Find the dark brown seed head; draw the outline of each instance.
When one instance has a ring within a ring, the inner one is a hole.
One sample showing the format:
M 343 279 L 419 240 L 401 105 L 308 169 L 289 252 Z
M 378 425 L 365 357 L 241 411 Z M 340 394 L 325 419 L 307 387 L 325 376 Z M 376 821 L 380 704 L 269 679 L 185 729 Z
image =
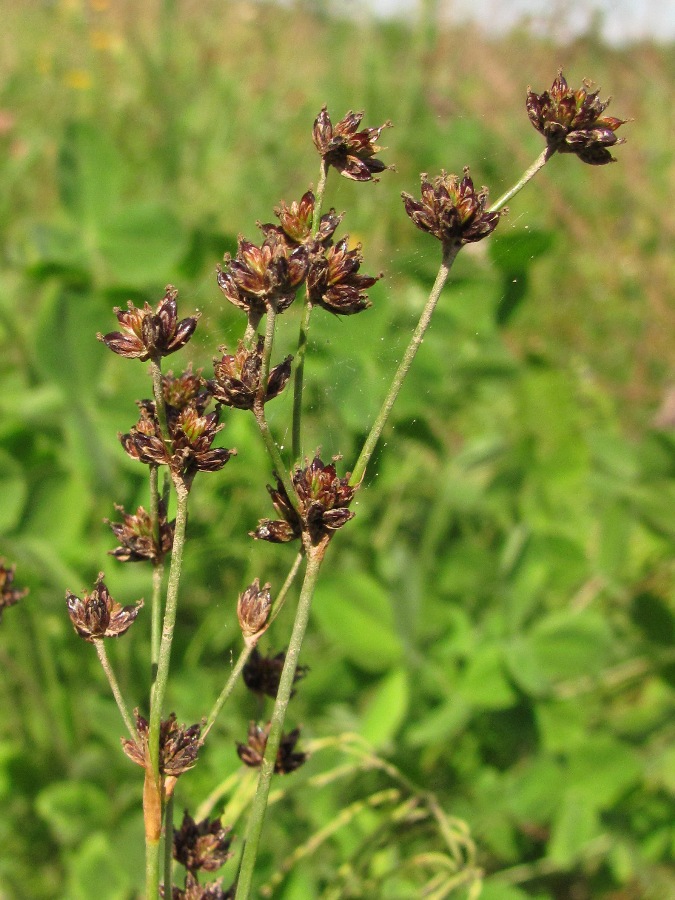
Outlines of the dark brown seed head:
M 166 505 L 160 497 L 158 511 L 159 542 L 151 515 L 141 506 L 134 515 L 126 514 L 120 505 L 115 508 L 123 515 L 123 522 L 115 523 L 105 520 L 121 544 L 109 553 L 121 562 L 131 562 L 162 559 L 172 548 L 175 520 L 169 523 L 167 519 Z
M 203 413 L 210 399 L 209 393 L 205 388 L 205 383 L 200 369 L 194 374 L 191 363 L 181 375 L 174 376 L 172 371 L 167 372 L 162 378 L 162 389 L 165 402 L 170 409 L 177 412 L 189 406 L 197 409 L 199 413 Z
M 15 566 L 6 567 L 4 564 L 4 559 L 0 558 L 0 619 L 1 621 L 3 610 L 19 602 L 22 598 L 28 594 L 28 589 L 18 589 L 12 586 L 14 578 Z
M 249 313 L 263 314 L 268 308 L 272 308 L 278 313 L 285 311 L 292 303 L 298 288 L 305 279 L 308 263 L 308 250 L 303 244 L 292 249 L 282 235 L 274 231 L 269 231 L 260 247 L 240 236 L 237 254 L 234 258 L 225 257 L 223 266 L 218 268 L 218 284 L 229 301 L 239 308 Z
M 269 583 L 266 583 L 261 589 L 259 579 L 255 578 L 245 591 L 238 596 L 237 613 L 245 643 L 249 646 L 254 645 L 267 628 L 269 623 L 269 618 L 272 602 Z
M 280 679 L 286 655 L 283 651 L 273 656 L 262 656 L 256 647 L 251 654 L 242 672 L 244 682 L 249 690 L 256 694 L 268 696 L 275 699 L 277 695 Z M 294 683 L 303 678 L 308 671 L 307 667 L 297 667 L 294 677 Z M 294 696 L 294 690 L 290 696 Z
M 223 878 L 219 878 L 213 881 L 203 885 L 199 884 L 195 875 L 188 871 L 185 880 L 185 889 L 173 886 L 170 900 L 234 900 L 236 888 L 236 884 L 225 890 L 222 887 Z M 166 897 L 164 885 L 160 885 L 160 895 L 162 898 Z
M 114 352 L 126 358 L 134 358 L 145 361 L 151 358 L 167 356 L 184 346 L 193 335 L 200 313 L 179 321 L 177 315 L 177 291 L 170 284 L 166 289 L 165 296 L 154 311 L 147 302 L 142 309 L 136 308 L 130 300 L 126 311 L 116 307 L 114 311 L 121 327 L 120 331 L 96 336 Z
M 376 180 L 373 175 L 391 168 L 375 157 L 382 148 L 376 143 L 384 129 L 391 126 L 389 120 L 378 128 L 359 129 L 363 114 L 350 111 L 343 119 L 333 126 L 325 105 L 315 120 L 313 131 L 313 139 L 316 147 L 326 164 L 332 166 L 344 177 L 358 181 Z
M 214 358 L 214 379 L 208 382 L 209 390 L 214 398 L 225 405 L 241 409 L 252 409 L 259 389 L 264 343 L 264 338 L 259 335 L 255 348 L 249 349 L 241 340 L 234 355 L 227 354 L 224 347 L 220 348 L 224 354 L 220 360 Z M 264 398 L 265 403 L 277 396 L 285 387 L 290 377 L 292 356 L 288 356 L 278 365 L 270 371 Z
M 201 870 L 211 872 L 216 871 L 231 857 L 230 846 L 232 842 L 231 828 L 222 826 L 220 819 L 209 820 L 208 817 L 197 824 L 186 810 L 180 828 L 174 831 L 173 840 L 173 858 L 193 874 Z
M 176 778 L 196 765 L 198 752 L 202 745 L 200 738 L 202 724 L 196 724 L 188 727 L 177 723 L 175 713 L 171 713 L 169 717 L 161 722 L 160 731 L 160 751 L 159 768 L 163 775 Z M 137 739 L 134 741 L 122 738 L 122 746 L 125 754 L 137 764 L 147 769 L 151 765 L 148 746 L 149 724 L 136 708 L 135 712 Z
M 135 604 L 123 607 L 111 597 L 103 580 L 104 574 L 100 572 L 92 593 L 85 592 L 82 599 L 67 590 L 66 597 L 68 612 L 76 632 L 83 638 L 90 642 L 106 637 L 118 637 L 125 633 L 133 623 L 143 605 L 142 599 Z
M 371 304 L 364 291 L 375 284 L 381 275 L 376 277 L 357 274 L 362 261 L 360 244 L 350 251 L 348 247 L 348 234 L 335 245 L 329 248 L 324 253 L 311 256 L 307 280 L 308 295 L 312 303 L 319 305 L 331 312 L 341 315 L 351 315 L 367 309 Z
M 582 87 L 575 91 L 570 89 L 560 69 L 550 89 L 538 95 L 528 88 L 526 106 L 531 123 L 546 139 L 547 145 L 551 151 L 576 154 L 582 161 L 592 165 L 602 165 L 615 161 L 608 148 L 625 142 L 625 139 L 616 137 L 616 130 L 628 121 L 603 115 L 611 99 L 602 102 L 599 98 L 599 91 L 591 91 L 591 84 L 584 79 Z
M 467 166 L 461 178 L 443 172 L 431 182 L 425 173 L 421 177 L 421 199 L 417 200 L 403 191 L 402 196 L 407 214 L 418 228 L 435 236 L 447 248 L 481 240 L 493 232 L 505 211 L 491 212 L 487 209 L 489 191 L 485 187 L 476 192 Z
M 271 725 L 269 721 L 263 728 L 252 721 L 249 726 L 247 744 L 237 744 L 237 751 L 240 758 L 245 765 L 255 768 L 260 766 L 263 760 Z M 293 752 L 301 731 L 297 728 L 288 734 L 282 736 L 276 758 L 274 771 L 278 774 L 288 774 L 301 766 L 307 760 L 307 754 L 300 752 Z

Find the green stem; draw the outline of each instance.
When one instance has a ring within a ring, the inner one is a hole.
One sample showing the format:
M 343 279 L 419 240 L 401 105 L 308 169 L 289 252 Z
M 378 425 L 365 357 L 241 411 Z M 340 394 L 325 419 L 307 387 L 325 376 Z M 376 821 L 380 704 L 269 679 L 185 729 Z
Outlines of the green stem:
M 304 370 L 312 308 L 312 303 L 306 293 L 299 334 L 297 351 L 295 357 L 294 392 L 293 409 L 292 446 L 293 459 L 299 462 L 302 452 L 301 439 L 302 401 L 304 381 Z M 322 158 L 319 180 L 315 197 L 315 202 L 313 216 L 313 237 L 317 234 L 320 226 L 321 212 L 327 179 L 328 167 Z
M 158 660 L 161 630 L 161 589 L 163 577 L 163 560 L 157 559 L 153 561 L 152 584 L 151 613 L 151 658 L 152 678 L 153 682 L 156 675 Z M 159 494 L 159 467 L 155 465 L 150 465 L 150 512 L 155 537 L 156 547 L 160 547 Z
M 153 386 L 153 393 L 155 404 L 155 410 L 160 429 L 161 436 L 166 445 L 170 447 L 170 438 L 167 419 L 166 406 L 162 384 L 161 361 L 161 355 L 149 360 Z
M 267 313 L 267 319 L 259 385 L 253 408 L 253 412 L 272 463 L 273 469 L 281 481 L 292 505 L 298 512 L 298 499 L 286 466 L 282 458 L 278 447 L 272 435 L 267 422 L 264 409 L 264 401 L 269 373 L 276 321 L 276 312 L 270 308 Z
M 308 622 L 312 599 L 327 544 L 323 543 L 308 549 L 306 570 L 297 609 L 292 633 L 279 685 L 263 762 L 261 766 L 257 789 L 252 805 L 236 891 L 235 900 L 249 900 L 253 876 L 272 778 L 286 713 L 292 689 L 300 651 Z
M 401 387 L 423 339 L 455 258 L 461 248 L 461 244 L 454 244 L 444 249 L 443 258 L 433 287 L 413 335 L 395 374 L 379 413 L 370 430 L 350 478 L 350 484 L 354 486 L 360 483 L 390 414 Z
M 137 741 L 137 734 L 134 722 L 127 708 L 116 678 L 109 661 L 103 638 L 94 639 L 94 644 L 103 669 L 111 688 L 115 700 L 123 720 L 128 730 L 133 741 Z
M 527 184 L 548 161 L 552 157 L 555 152 L 555 148 L 551 148 L 547 146 L 514 186 L 505 193 L 490 207 L 489 212 L 495 212 L 499 210 Z
M 225 685 L 211 711 L 201 735 L 202 742 L 204 741 L 214 724 L 219 714 L 234 688 L 241 672 L 247 661 L 255 645 L 243 648 Z M 288 592 L 295 578 L 304 555 L 299 552 L 279 593 L 273 602 L 270 613 L 269 624 L 273 621 L 282 609 Z
M 166 802 L 165 815 L 164 857 L 163 862 L 163 868 L 164 898 L 172 898 L 172 875 L 173 853 L 173 820 L 174 798 L 173 792 Z

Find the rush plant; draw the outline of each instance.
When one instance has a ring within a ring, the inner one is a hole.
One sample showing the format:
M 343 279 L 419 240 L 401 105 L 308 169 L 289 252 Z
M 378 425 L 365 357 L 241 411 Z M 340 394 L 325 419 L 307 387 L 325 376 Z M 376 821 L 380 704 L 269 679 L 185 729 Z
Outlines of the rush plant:
M 438 242 L 439 266 L 434 285 L 357 458 L 345 466 L 338 446 L 305 454 L 303 389 L 312 369 L 308 353 L 311 322 L 315 315 L 350 316 L 368 312 L 368 290 L 383 276 L 362 273 L 363 251 L 340 231 L 344 218 L 332 208 L 323 212 L 327 181 L 331 172 L 357 183 L 373 181 L 393 168 L 380 160 L 380 138 L 389 121 L 378 127 L 362 127 L 363 114 L 350 112 L 334 124 L 325 106 L 314 121 L 313 140 L 320 159 L 317 187 L 289 204 L 282 201 L 275 211 L 277 222 L 260 225 L 260 243 L 240 237 L 235 256 L 226 256 L 217 271 L 217 284 L 242 321 L 242 336 L 235 348 L 219 347 L 210 378 L 188 365 L 180 375 L 164 369 L 164 359 L 186 348 L 198 326 L 199 314 L 179 314 L 177 290 L 170 285 L 156 306 L 116 308 L 117 329 L 97 337 L 120 358 L 146 363 L 152 376 L 153 397 L 138 401 L 139 419 L 120 439 L 123 449 L 148 472 L 148 508 L 120 512 L 110 527 L 119 544 L 111 555 L 120 563 L 143 562 L 152 570 L 149 610 L 140 600 L 124 606 L 112 598 L 101 572 L 92 591 L 79 596 L 67 591 L 67 609 L 77 634 L 95 647 L 128 732 L 121 744 L 126 755 L 143 770 L 147 898 L 250 898 L 273 776 L 291 773 L 305 762 L 298 727 L 285 731 L 288 707 L 298 681 L 307 673 L 298 663 L 316 586 L 330 543 L 354 516 L 353 503 L 403 383 L 422 342 L 457 255 L 465 245 L 488 239 L 506 213 L 506 205 L 556 153 L 573 155 L 595 167 L 614 161 L 609 149 L 623 141 L 615 132 L 625 121 L 604 115 L 607 106 L 587 84 L 573 92 L 560 71 L 549 91 L 527 93 L 527 114 L 546 142 L 541 155 L 513 187 L 490 205 L 487 188 L 476 189 L 468 167 L 460 174 L 422 175 L 419 197 L 403 192 L 403 208 L 413 224 Z M 224 415 L 253 415 L 268 455 L 274 518 L 262 518 L 250 535 L 253 540 L 292 545 L 288 577 L 277 592 L 259 575 L 240 593 L 236 609 L 242 636 L 242 649 L 220 693 L 200 723 L 185 725 L 165 705 L 181 587 L 181 569 L 188 528 L 189 500 L 204 476 L 214 477 L 237 453 L 218 445 Z M 260 769 L 235 883 L 225 889 L 220 880 L 200 884 L 201 874 L 215 872 L 232 854 L 230 828 L 218 818 L 197 822 L 186 812 L 179 830 L 173 831 L 173 804 L 178 778 L 198 764 L 200 751 L 240 678 L 252 692 L 275 699 L 270 720 L 252 724 L 237 751 L 244 765 Z M 106 640 L 132 631 L 137 636 L 149 611 L 150 668 L 145 709 L 130 712 L 106 653 Z M 452 836 L 450 822 L 431 795 L 422 790 L 416 796 L 449 844 L 454 866 L 441 885 L 444 897 L 455 887 L 468 886 L 476 897 L 481 884 L 469 837 Z M 290 596 L 297 578 L 301 584 L 287 650 L 272 657 L 261 656 L 257 644 Z M 284 391 L 293 391 L 291 446 L 285 450 L 270 429 L 265 407 Z M 275 358 L 275 340 L 289 307 L 303 304 L 295 355 Z M 376 763 L 412 795 L 416 792 L 390 764 Z M 183 886 L 173 886 L 173 856 L 186 870 Z M 17 601 L 17 593 L 10 590 L 11 570 L 6 570 L 5 606 Z

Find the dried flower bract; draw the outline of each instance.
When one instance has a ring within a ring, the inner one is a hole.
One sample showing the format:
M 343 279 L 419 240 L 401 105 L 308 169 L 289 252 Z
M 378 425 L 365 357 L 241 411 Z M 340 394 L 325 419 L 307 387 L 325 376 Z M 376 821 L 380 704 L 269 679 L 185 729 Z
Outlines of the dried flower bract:
M 198 752 L 202 745 L 200 738 L 201 732 L 201 723 L 190 726 L 178 725 L 175 713 L 171 713 L 168 719 L 161 721 L 159 748 L 159 769 L 162 774 L 176 778 L 196 765 Z M 136 721 L 137 741 L 122 738 L 122 746 L 125 753 L 132 761 L 146 769 L 151 766 L 148 746 L 149 724 L 136 708 L 134 712 Z
M 123 634 L 131 627 L 143 605 L 142 599 L 135 604 L 123 607 L 112 598 L 103 580 L 105 575 L 100 572 L 92 593 L 85 592 L 82 599 L 67 590 L 66 597 L 68 612 L 76 632 L 83 638 L 90 642 L 107 637 L 117 637 Z
M 433 235 L 447 247 L 458 246 L 483 239 L 493 232 L 505 210 L 492 212 L 487 209 L 488 190 L 484 187 L 476 193 L 468 168 L 464 168 L 463 178 L 443 172 L 431 182 L 426 174 L 421 175 L 421 199 L 417 200 L 404 191 L 402 196 L 407 214 L 418 228 Z
M 599 91 L 591 91 L 589 82 L 585 80 L 581 88 L 575 91 L 570 89 L 560 69 L 550 89 L 538 95 L 528 87 L 526 105 L 529 118 L 535 128 L 544 136 L 551 151 L 576 154 L 583 162 L 593 165 L 602 165 L 615 161 L 608 148 L 626 141 L 616 136 L 616 130 L 628 120 L 603 115 L 610 102 L 610 98 L 603 102 L 598 98 Z
M 327 165 L 334 167 L 344 177 L 358 181 L 376 180 L 374 175 L 391 168 L 375 157 L 382 148 L 376 144 L 384 128 L 391 127 L 389 120 L 379 127 L 358 129 L 364 114 L 349 111 L 343 119 L 333 126 L 325 105 L 314 122 L 313 133 L 314 144 Z
M 269 617 L 272 603 L 269 583 L 265 584 L 261 589 L 259 579 L 255 578 L 251 585 L 238 597 L 237 613 L 244 640 L 247 645 L 254 645 L 267 628 L 269 623 Z
M 184 346 L 194 333 L 200 313 L 179 321 L 177 315 L 177 290 L 168 284 L 164 297 L 154 313 L 151 306 L 146 302 L 142 310 L 138 308 L 129 300 L 127 311 L 116 307 L 114 311 L 121 326 L 121 331 L 97 335 L 98 339 L 103 342 L 114 352 L 124 357 L 139 359 L 145 361 L 154 358 L 168 356 Z
M 186 809 L 180 829 L 175 830 L 173 838 L 173 858 L 193 874 L 200 870 L 212 872 L 220 868 L 231 857 L 230 846 L 232 841 L 231 828 L 222 826 L 220 819 L 209 820 L 208 817 L 197 824 Z
M 247 744 L 237 744 L 237 751 L 240 758 L 245 765 L 255 768 L 260 766 L 263 760 L 271 726 L 269 721 L 263 728 L 252 721 L 249 725 Z M 294 748 L 300 736 L 300 729 L 296 728 L 286 735 L 282 735 L 275 763 L 274 772 L 278 774 L 287 774 L 299 768 L 307 759 L 307 754 L 300 752 L 295 752 Z

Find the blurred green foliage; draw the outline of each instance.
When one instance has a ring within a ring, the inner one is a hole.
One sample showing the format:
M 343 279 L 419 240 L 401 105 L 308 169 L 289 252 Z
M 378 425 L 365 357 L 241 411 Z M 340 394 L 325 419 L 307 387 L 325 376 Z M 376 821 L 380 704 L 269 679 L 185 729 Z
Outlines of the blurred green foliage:
M 382 768 L 346 764 L 345 735 L 357 734 L 470 828 L 485 875 L 484 900 L 672 897 L 674 839 L 675 435 L 650 423 L 673 370 L 673 212 L 663 201 L 672 182 L 672 52 L 649 45 L 613 51 L 586 37 L 565 48 L 520 32 L 493 43 L 466 29 L 327 18 L 317 5 L 85 3 L 10 4 L 4 0 L 0 94 L 0 549 L 32 594 L 4 616 L 0 630 L 0 897 L 120 900 L 137 896 L 143 868 L 140 774 L 119 751 L 120 722 L 91 648 L 75 638 L 65 612 L 64 591 L 90 587 L 102 567 L 114 596 L 128 603 L 150 592 L 148 571 L 105 560 L 115 542 L 101 519 L 148 502 L 145 474 L 125 456 L 114 435 L 136 421 L 134 401 L 151 390 L 142 366 L 113 357 L 94 337 L 113 328 L 112 305 L 159 300 L 166 282 L 178 285 L 181 312 L 204 312 L 190 354 L 206 369 L 219 344 L 233 345 L 244 325 L 215 287 L 214 264 L 279 203 L 299 198 L 319 173 L 310 125 L 324 101 L 334 116 L 364 107 L 367 125 L 393 119 L 384 160 L 398 166 L 377 185 L 329 181 L 327 204 L 349 211 L 342 227 L 364 244 L 365 272 L 385 271 L 368 313 L 349 319 L 315 315 L 308 368 L 308 452 L 343 453 L 348 468 L 378 407 L 435 274 L 438 247 L 408 223 L 397 195 L 415 189 L 419 172 L 458 171 L 465 165 L 498 196 L 541 150 L 523 110 L 525 88 L 548 88 L 561 61 L 572 85 L 589 75 L 615 96 L 610 113 L 634 119 L 616 165 L 597 170 L 560 157 L 519 197 L 492 240 L 462 254 L 355 506 L 357 517 L 338 537 L 319 587 L 303 660 L 311 669 L 291 706 L 291 718 L 318 747 L 305 769 L 276 784 L 285 796 L 270 809 L 260 873 L 263 882 L 342 812 L 346 821 L 280 879 L 275 897 L 420 897 L 420 873 L 409 860 L 440 849 L 428 822 L 398 831 L 391 803 L 378 795 L 393 784 Z M 279 589 L 292 559 L 289 548 L 255 545 L 246 534 L 270 509 L 265 487 L 271 472 L 251 418 L 232 412 L 222 438 L 240 453 L 222 472 L 195 485 L 169 698 L 181 722 L 199 721 L 216 697 L 240 643 L 234 612 L 237 593 L 257 575 Z M 260 710 L 242 690 L 236 693 L 194 772 L 180 780 L 178 803 L 194 810 L 221 784 L 215 805 L 241 836 L 251 773 L 241 779 L 234 745 Z M 148 652 L 138 630 L 110 650 L 129 702 L 145 707 Z M 270 406 L 271 425 L 281 442 L 289 441 L 290 396 Z M 277 352 L 292 352 L 299 312 L 292 308 L 284 320 Z M 283 648 L 292 618 L 290 603 L 263 646 Z

